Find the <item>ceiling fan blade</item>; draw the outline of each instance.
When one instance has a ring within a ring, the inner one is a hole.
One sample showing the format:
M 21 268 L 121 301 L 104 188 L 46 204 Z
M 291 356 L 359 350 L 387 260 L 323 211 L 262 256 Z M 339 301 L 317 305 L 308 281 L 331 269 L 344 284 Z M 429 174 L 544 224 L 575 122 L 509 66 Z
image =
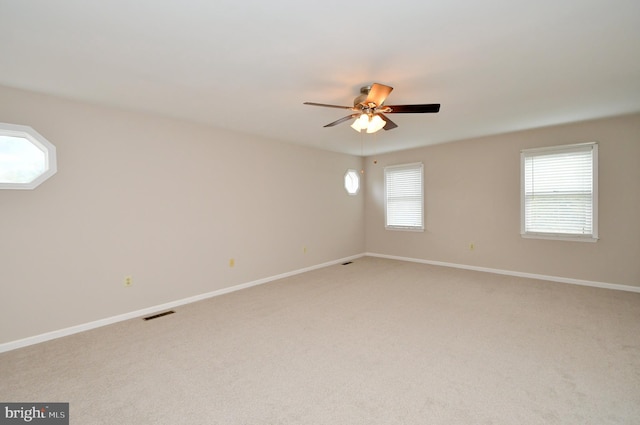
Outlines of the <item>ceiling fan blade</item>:
M 378 114 L 386 123 L 386 125 L 382 128 L 385 130 L 391 130 L 398 127 L 398 125 L 396 124 L 383 114 L 382 113 L 378 113 Z
M 392 87 L 376 83 L 374 83 L 371 88 L 367 96 L 366 100 L 362 102 L 365 106 L 369 106 L 372 102 L 376 106 L 382 105 L 385 100 L 390 93 L 393 89 Z
M 343 106 L 326 104 L 310 102 L 304 102 L 305 105 L 317 106 L 334 108 L 345 109 L 353 110 L 355 108 L 348 106 Z
M 415 105 L 385 105 L 385 113 L 435 113 L 439 112 L 440 108 L 440 104 L 417 104 Z M 390 108 L 392 110 L 386 110 Z
M 348 116 L 344 117 L 326 125 L 323 127 L 331 127 L 352 119 L 359 117 L 362 114 L 357 113 L 356 114 L 352 114 Z

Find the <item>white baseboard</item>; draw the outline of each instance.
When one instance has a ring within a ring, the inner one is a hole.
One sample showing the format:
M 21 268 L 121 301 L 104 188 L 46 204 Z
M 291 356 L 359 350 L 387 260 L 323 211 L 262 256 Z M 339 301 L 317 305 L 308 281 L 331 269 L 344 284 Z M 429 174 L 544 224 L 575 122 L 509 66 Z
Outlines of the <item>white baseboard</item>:
M 350 261 L 367 256 L 419 263 L 484 272 L 564 283 L 640 293 L 640 287 L 552 276 L 490 268 L 422 259 L 389 255 L 368 252 L 352 256 L 265 278 L 175 301 L 103 319 L 18 340 L 0 344 L 0 353 L 55 339 L 123 321 L 153 314 L 165 310 L 259 285 L 314 270 Z
M 241 284 L 202 294 L 159 305 L 154 306 L 115 316 L 86 323 L 18 340 L 0 344 L 0 353 L 9 351 L 66 336 L 78 333 L 123 321 L 153 314 L 165 310 L 233 292 L 277 280 L 314 270 L 350 261 L 364 256 L 365 254 L 356 255 L 296 270 Z
M 367 256 L 398 260 L 433 265 L 485 272 L 497 274 L 528 278 L 564 283 L 578 285 L 640 293 L 640 287 L 626 285 L 591 281 L 571 278 L 552 276 L 521 272 L 467 265 L 420 259 L 388 255 L 368 252 L 364 254 Z

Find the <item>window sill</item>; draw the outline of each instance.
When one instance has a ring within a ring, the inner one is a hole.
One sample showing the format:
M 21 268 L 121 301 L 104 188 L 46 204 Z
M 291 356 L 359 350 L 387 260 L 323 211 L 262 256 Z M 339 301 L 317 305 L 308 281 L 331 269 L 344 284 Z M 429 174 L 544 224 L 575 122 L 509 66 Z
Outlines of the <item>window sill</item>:
M 416 232 L 424 232 L 424 228 L 416 227 L 411 227 L 391 226 L 385 226 L 386 231 L 387 230 L 399 231 Z
M 538 233 L 521 233 L 522 238 L 531 239 L 557 240 L 565 241 L 584 242 L 589 242 L 593 243 L 598 241 L 598 238 L 590 235 L 583 236 L 581 235 L 559 234 Z

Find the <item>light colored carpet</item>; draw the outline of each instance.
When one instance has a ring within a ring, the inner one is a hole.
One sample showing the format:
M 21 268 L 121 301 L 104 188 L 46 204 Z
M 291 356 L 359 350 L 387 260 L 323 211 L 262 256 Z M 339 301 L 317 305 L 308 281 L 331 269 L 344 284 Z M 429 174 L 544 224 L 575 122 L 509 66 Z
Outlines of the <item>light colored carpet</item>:
M 577 286 L 367 257 L 347 266 L 337 265 L 174 309 L 177 313 L 150 321 L 133 320 L 6 353 L 0 354 L 0 401 L 27 401 L 70 402 L 71 424 L 441 424 L 640 424 L 640 294 Z

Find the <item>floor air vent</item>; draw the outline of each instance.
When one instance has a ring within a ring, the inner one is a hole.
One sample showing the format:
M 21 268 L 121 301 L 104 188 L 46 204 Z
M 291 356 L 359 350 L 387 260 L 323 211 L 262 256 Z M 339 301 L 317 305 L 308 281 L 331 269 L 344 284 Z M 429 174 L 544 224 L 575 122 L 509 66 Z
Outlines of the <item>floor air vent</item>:
M 342 265 L 347 265 L 352 264 L 352 261 L 347 261 L 349 262 L 342 263 Z
M 161 313 L 146 317 L 143 319 L 146 321 L 154 319 L 168 315 L 175 313 L 174 311 L 167 311 L 162 313 Z

